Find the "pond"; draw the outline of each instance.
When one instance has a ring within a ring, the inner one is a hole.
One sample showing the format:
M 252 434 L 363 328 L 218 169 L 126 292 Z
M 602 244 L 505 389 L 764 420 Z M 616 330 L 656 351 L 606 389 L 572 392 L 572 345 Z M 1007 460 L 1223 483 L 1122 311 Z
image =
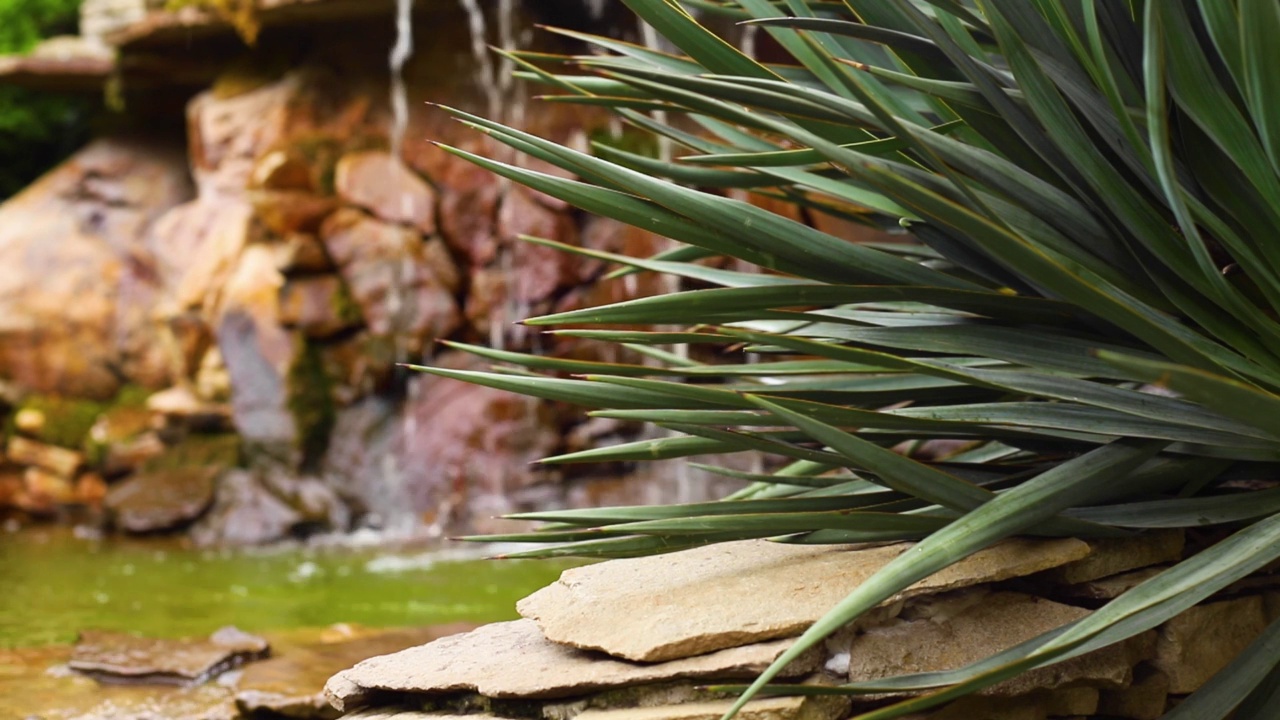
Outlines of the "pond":
M 485 622 L 515 618 L 514 602 L 555 579 L 566 564 L 527 561 L 483 561 L 479 549 L 447 550 L 402 549 L 394 552 L 336 548 L 298 548 L 233 552 L 192 550 L 172 541 L 86 540 L 64 530 L 29 530 L 0 536 L 0 647 L 25 647 L 72 642 L 80 629 L 93 628 L 128 631 L 163 637 L 199 636 L 231 623 L 249 632 L 321 627 L 340 622 L 373 627 L 419 626 L 460 621 Z

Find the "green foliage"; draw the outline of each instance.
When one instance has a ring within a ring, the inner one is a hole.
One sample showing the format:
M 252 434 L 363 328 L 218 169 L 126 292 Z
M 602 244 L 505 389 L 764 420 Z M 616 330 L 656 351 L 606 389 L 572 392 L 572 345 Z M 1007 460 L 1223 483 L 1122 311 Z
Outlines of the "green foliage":
M 800 690 L 768 685 L 780 668 L 833 632 L 918 580 L 1011 535 L 1116 536 L 1157 528 L 1200 528 L 1214 543 L 1079 620 L 963 669 L 838 688 L 838 692 L 922 691 L 916 696 L 858 717 L 879 720 L 917 712 L 1016 675 L 1143 633 L 1280 558 L 1280 188 L 1279 10 L 1269 1 L 949 0 L 735 0 L 689 3 L 761 25 L 792 60 L 763 66 L 704 28 L 677 0 L 624 0 L 683 53 L 678 57 L 603 38 L 587 38 L 601 54 L 569 59 L 517 55 L 525 75 L 561 90 L 559 101 L 611 107 L 630 125 L 669 138 L 677 157 L 666 162 L 605 147 L 587 155 L 463 112 L 456 117 L 500 142 L 569 171 L 573 181 L 451 150 L 494 172 L 595 212 L 668 236 L 688 247 L 646 259 L 564 248 L 614 263 L 624 272 L 662 272 L 716 287 L 532 319 L 531 325 L 600 324 L 559 334 L 641 346 L 683 342 L 711 345 L 744 358 L 725 367 L 679 361 L 656 369 L 472 350 L 528 371 L 471 372 L 421 367 L 424 372 L 596 408 L 596 415 L 653 422 L 674 433 L 659 439 L 576 452 L 547 462 L 638 460 L 761 450 L 780 459 L 781 471 L 743 476 L 747 486 L 719 504 L 546 512 L 517 517 L 551 524 L 504 540 L 555 544 L 520 556 L 624 557 L 749 537 L 799 543 L 919 540 L 819 621 L 742 695 Z M 1171 717 L 1215 718 L 1266 706 L 1280 659 L 1274 627 Z M 718 192 L 746 186 L 807 207 L 847 207 L 908 228 L 918 243 L 857 246 Z M 731 256 L 773 271 L 766 274 L 721 271 L 692 261 L 707 256 Z M 940 447 L 961 440 L 963 451 L 913 456 L 900 448 Z M 684 325 L 662 333 L 608 330 L 607 325 Z M 643 113 L 663 109 L 671 124 Z
M 12 195 L 82 144 L 88 138 L 88 120 L 95 103 L 85 98 L 56 95 L 8 86 L 0 86 L 0 200 Z M 30 51 L 42 38 L 76 32 L 80 0 L 0 0 L 0 54 L 20 54 Z

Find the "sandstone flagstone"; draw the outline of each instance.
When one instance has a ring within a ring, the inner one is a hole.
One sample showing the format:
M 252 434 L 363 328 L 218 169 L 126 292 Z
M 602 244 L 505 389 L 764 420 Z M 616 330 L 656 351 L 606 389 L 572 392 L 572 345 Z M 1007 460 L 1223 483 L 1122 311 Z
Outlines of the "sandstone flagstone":
M 1169 691 L 1175 695 L 1193 692 L 1237 656 L 1267 626 L 1262 597 L 1254 596 L 1192 607 L 1160 627 L 1154 666 L 1169 677 Z
M 849 681 L 866 681 L 913 673 L 942 671 L 963 667 L 1089 615 L 1088 610 L 1024 594 L 980 589 L 934 598 L 905 610 L 901 618 L 867 630 L 850 643 Z M 988 694 L 1015 695 L 1039 689 L 1055 689 L 1084 681 L 1116 688 L 1130 683 L 1133 664 L 1151 655 L 1153 638 L 1148 634 L 1060 663 L 1037 669 L 983 691 Z
M 912 545 L 904 543 L 870 548 L 843 546 L 797 546 L 756 540 L 721 544 L 659 556 L 613 561 L 564 571 L 559 581 L 527 597 L 518 604 L 520 615 L 534 620 L 550 640 L 631 660 L 652 662 L 696 655 L 734 646 L 800 634 L 858 586 Z M 1086 557 L 1089 546 L 1079 539 L 1033 540 L 1013 539 L 980 552 L 912 586 L 899 597 L 910 597 L 1026 575 Z M 750 598 L 771 597 L 771 602 L 750 602 Z
M 791 639 L 729 649 L 707 655 L 655 664 L 637 664 L 604 657 L 549 642 L 531 620 L 519 620 L 488 625 L 469 633 L 444 638 L 422 646 L 389 655 L 368 659 L 333 677 L 325 688 L 330 700 L 341 709 L 359 705 L 370 691 L 442 694 L 474 691 L 493 698 L 553 698 L 579 695 L 598 690 L 678 679 L 745 679 L 755 677 L 792 644 Z M 814 671 L 821 663 L 820 649 L 815 649 L 791 665 L 783 675 L 793 677 Z
M 1167 530 L 1141 534 L 1132 537 L 1095 539 L 1089 541 L 1091 551 L 1087 557 L 1044 572 L 1047 579 L 1069 584 L 1082 583 L 1157 564 L 1175 562 L 1181 559 L 1185 536 L 1181 530 Z
M 847 697 L 779 697 L 754 700 L 746 704 L 736 715 L 737 720 L 833 720 L 842 716 L 849 706 Z M 718 720 L 733 706 L 733 700 L 694 702 L 646 707 L 603 709 L 589 709 L 575 716 L 575 720 Z

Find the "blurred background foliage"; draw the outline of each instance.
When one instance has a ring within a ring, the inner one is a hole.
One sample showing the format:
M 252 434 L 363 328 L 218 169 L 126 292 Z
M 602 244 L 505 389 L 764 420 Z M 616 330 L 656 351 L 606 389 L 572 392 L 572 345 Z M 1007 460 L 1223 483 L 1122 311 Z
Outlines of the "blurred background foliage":
M 0 201 L 11 196 L 88 140 L 90 122 L 101 106 L 99 98 L 49 93 L 9 86 L 0 86 Z M 43 38 L 76 32 L 80 0 L 0 0 L 0 54 L 18 54 L 28 52 Z

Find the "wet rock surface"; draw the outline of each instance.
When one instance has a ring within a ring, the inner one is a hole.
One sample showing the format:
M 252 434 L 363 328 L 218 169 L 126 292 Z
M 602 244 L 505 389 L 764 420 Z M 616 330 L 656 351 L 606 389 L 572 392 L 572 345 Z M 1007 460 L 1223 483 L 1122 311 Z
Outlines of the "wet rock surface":
M 144 638 L 122 633 L 99 631 L 83 631 L 73 650 L 67 667 L 106 682 L 119 681 L 149 683 L 198 685 L 212 679 L 242 664 L 266 657 L 269 652 L 267 640 L 227 626 L 211 634 L 207 640 L 179 640 Z

